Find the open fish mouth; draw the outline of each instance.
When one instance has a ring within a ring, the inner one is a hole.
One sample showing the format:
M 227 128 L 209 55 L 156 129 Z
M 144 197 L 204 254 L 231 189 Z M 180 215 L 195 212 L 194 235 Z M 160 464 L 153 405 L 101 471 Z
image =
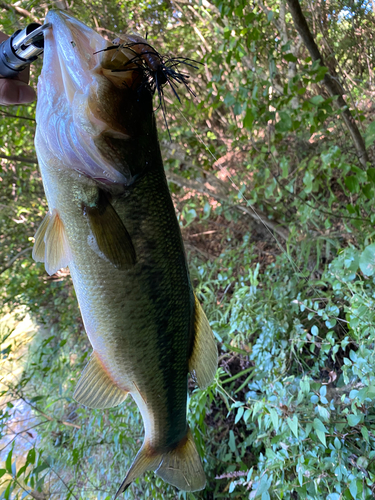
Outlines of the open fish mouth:
M 134 57 L 133 53 L 125 48 L 121 48 L 110 52 L 103 50 L 114 45 L 95 31 L 63 11 L 53 10 L 48 12 L 45 22 L 51 24 L 51 28 L 45 32 L 46 46 L 44 57 L 44 66 L 54 77 L 48 84 L 55 90 L 64 90 L 67 101 L 71 104 L 75 94 L 79 92 L 84 93 L 89 85 L 94 83 L 96 74 L 103 74 L 118 86 L 130 86 L 134 77 L 131 70 L 139 71 L 136 65 L 128 65 L 129 61 Z M 124 72 L 118 73 L 121 68 L 126 68 Z
M 45 44 L 43 69 L 38 85 L 37 121 L 39 130 L 48 130 L 48 134 L 37 134 L 36 141 L 38 150 L 44 158 L 57 158 L 68 168 L 76 169 L 88 177 L 108 186 L 126 186 L 132 184 L 136 172 L 131 172 L 131 167 L 124 165 L 120 141 L 127 141 L 141 134 L 145 115 L 152 116 L 152 95 L 141 84 L 142 76 L 138 67 L 129 63 L 134 54 L 125 48 L 108 51 L 104 50 L 113 45 L 92 29 L 63 11 L 53 10 L 47 14 L 45 22 L 52 24 L 45 32 Z M 135 101 L 142 101 L 144 114 L 139 112 Z
M 92 70 L 100 65 L 100 56 L 97 52 L 107 47 L 109 43 L 93 30 L 63 11 L 53 10 L 48 12 L 45 23 L 51 23 L 51 28 L 45 31 L 44 72 L 54 78 L 48 78 L 49 96 L 53 104 L 57 104 L 58 100 L 62 99 L 63 93 L 68 105 L 72 103 L 76 92 L 84 93 L 89 85 L 94 82 Z

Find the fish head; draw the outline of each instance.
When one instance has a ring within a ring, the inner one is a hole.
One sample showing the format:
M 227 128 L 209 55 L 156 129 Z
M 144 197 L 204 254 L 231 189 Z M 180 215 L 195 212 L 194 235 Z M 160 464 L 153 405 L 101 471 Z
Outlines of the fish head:
M 145 82 L 141 67 L 133 61 L 135 54 L 124 45 L 119 47 L 111 43 L 94 30 L 65 12 L 51 9 L 47 14 L 45 22 L 51 25 L 45 32 L 43 69 L 38 83 L 36 150 L 40 162 L 62 168 L 71 168 L 107 187 L 126 186 L 132 184 L 137 177 L 153 166 L 153 158 L 160 156 L 152 104 L 152 93 Z

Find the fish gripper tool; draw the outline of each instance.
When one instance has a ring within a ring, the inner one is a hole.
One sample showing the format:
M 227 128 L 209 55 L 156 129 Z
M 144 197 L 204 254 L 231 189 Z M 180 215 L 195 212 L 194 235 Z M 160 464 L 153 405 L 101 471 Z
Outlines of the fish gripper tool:
M 7 78 L 16 76 L 21 71 L 37 59 L 44 49 L 44 30 L 50 27 L 52 23 L 47 23 L 43 25 L 34 22 L 30 24 L 23 29 L 18 30 L 6 40 L 0 44 L 0 75 Z

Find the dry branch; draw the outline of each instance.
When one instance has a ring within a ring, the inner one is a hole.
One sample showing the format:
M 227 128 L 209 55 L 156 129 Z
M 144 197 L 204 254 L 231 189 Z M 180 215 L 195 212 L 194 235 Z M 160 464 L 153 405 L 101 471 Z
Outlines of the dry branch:
M 34 21 L 35 22 L 40 22 L 40 20 L 30 12 L 16 5 L 9 5 L 5 3 L 0 2 L 0 8 L 2 8 L 8 10 L 13 10 L 18 14 L 23 17 L 27 17 Z
M 229 184 L 220 180 L 212 174 L 206 173 L 205 175 L 209 178 L 201 181 L 195 180 L 189 180 L 171 172 L 167 172 L 167 179 L 172 182 L 182 187 L 195 190 L 201 193 L 212 197 L 220 201 L 233 205 L 233 203 L 230 199 L 231 190 Z M 264 224 L 270 229 L 274 231 L 285 240 L 287 240 L 290 232 L 277 221 L 273 221 L 268 218 L 267 215 L 258 209 L 254 209 L 238 204 L 239 205 L 234 205 L 236 209 L 248 215 L 258 222 Z M 36 164 L 38 163 L 36 158 L 29 158 L 17 156 L 8 156 L 0 154 L 0 158 L 10 160 Z
M 0 157 L 1 159 L 5 159 L 11 161 L 19 161 L 21 162 L 34 164 L 38 164 L 38 162 L 36 158 L 30 158 L 26 157 L 16 156 L 11 155 L 9 156 L 2 154 L 0 154 Z
M 20 116 L 6 112 L 7 111 L 0 110 L 0 115 L 2 115 L 8 117 L 19 119 L 22 119 L 31 121 L 35 122 L 36 120 L 33 118 L 24 116 Z
M 192 189 L 208 196 L 211 196 L 219 201 L 228 203 L 234 206 L 238 210 L 248 215 L 258 222 L 264 224 L 270 229 L 274 231 L 285 240 L 287 240 L 289 236 L 289 230 L 281 226 L 279 222 L 268 219 L 267 215 L 258 209 L 252 209 L 242 205 L 238 204 L 233 205 L 233 201 L 230 199 L 231 189 L 228 183 L 221 181 L 211 174 L 206 174 L 207 178 L 200 181 L 198 180 L 187 179 L 172 172 L 167 172 L 167 179 L 181 187 Z
M 25 254 L 29 252 L 33 249 L 33 247 L 29 247 L 24 249 L 14 256 L 5 266 L 0 269 L 0 275 L 12 266 L 15 261 L 20 257 Z

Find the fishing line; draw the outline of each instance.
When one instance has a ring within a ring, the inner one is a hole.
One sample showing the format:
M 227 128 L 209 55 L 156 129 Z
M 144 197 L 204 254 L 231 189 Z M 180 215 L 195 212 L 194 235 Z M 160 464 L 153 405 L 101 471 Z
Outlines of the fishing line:
M 259 215 L 256 210 L 249 202 L 230 174 L 229 170 L 225 166 L 219 167 L 220 172 L 225 168 L 228 175 L 229 180 L 246 204 L 252 211 L 261 224 L 265 227 L 268 233 L 272 236 L 281 252 L 285 254 L 295 273 L 299 282 L 303 280 L 310 290 L 319 296 L 319 298 L 324 298 L 319 290 L 309 283 L 309 277 L 303 277 L 303 273 L 298 266 L 293 260 L 289 254 L 284 248 L 278 239 L 275 235 Z M 178 111 L 186 122 L 192 129 L 197 139 L 204 147 L 217 164 L 218 160 L 208 146 L 201 137 L 201 135 L 197 132 L 192 123 L 188 121 L 183 112 L 176 106 L 174 106 Z M 348 334 L 341 323 L 346 321 L 340 318 L 331 316 L 331 319 L 335 319 L 343 333 Z M 303 305 L 306 309 L 307 306 L 298 302 L 299 305 Z M 315 311 L 317 315 L 319 311 Z M 355 317 L 355 315 L 351 313 L 351 315 Z M 326 313 L 328 318 L 330 316 Z

